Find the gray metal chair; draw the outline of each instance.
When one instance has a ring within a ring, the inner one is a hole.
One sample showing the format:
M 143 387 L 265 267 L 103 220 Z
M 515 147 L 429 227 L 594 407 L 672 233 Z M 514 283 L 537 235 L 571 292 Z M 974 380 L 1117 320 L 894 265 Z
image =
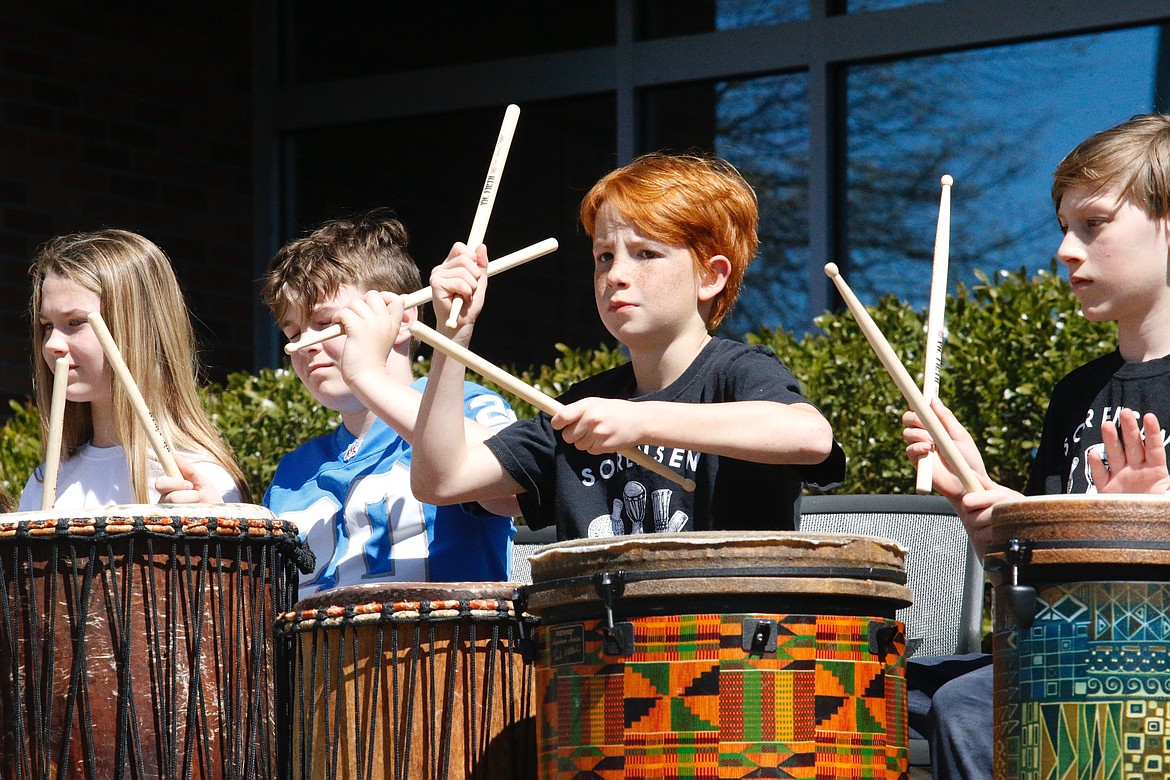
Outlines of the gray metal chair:
M 528 557 L 541 547 L 557 541 L 556 527 L 552 526 L 537 530 L 531 529 L 525 525 L 518 525 L 516 534 L 513 538 L 513 553 L 511 582 L 522 584 L 531 584 L 532 580 Z

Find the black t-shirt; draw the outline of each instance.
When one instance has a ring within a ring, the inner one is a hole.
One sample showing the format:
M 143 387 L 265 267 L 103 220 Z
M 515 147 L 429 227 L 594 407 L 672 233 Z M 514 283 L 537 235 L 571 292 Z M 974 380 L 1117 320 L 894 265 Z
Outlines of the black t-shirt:
M 1104 453 L 1100 429 L 1101 424 L 1116 424 L 1118 411 L 1124 406 L 1141 416 L 1152 411 L 1164 426 L 1170 419 L 1170 356 L 1143 362 L 1127 362 L 1115 351 L 1094 360 L 1069 373 L 1054 388 L 1046 416 L 1040 445 L 1032 469 L 1026 491 L 1030 495 L 1069 493 L 1069 494 L 1096 493 L 1087 463 L 1087 452 L 1094 450 Z M 1159 433 L 1165 445 L 1166 435 L 1164 427 Z
M 692 493 L 617 454 L 592 455 L 567 444 L 551 426 L 548 414 L 516 422 L 487 441 L 487 445 L 525 492 L 517 496 L 526 521 L 533 529 L 556 525 L 559 539 L 614 536 L 622 534 L 700 530 L 793 530 L 803 482 L 827 488 L 843 481 L 846 458 L 837 443 L 825 461 L 815 466 L 767 465 L 674 448 L 647 445 L 642 450 L 677 473 L 695 480 L 697 489 Z M 631 365 L 623 365 L 580 382 L 560 399 L 566 403 L 589 396 L 648 401 L 695 403 L 766 400 L 789 404 L 806 402 L 793 375 L 769 349 L 713 337 L 679 379 L 661 391 L 631 399 L 636 385 Z

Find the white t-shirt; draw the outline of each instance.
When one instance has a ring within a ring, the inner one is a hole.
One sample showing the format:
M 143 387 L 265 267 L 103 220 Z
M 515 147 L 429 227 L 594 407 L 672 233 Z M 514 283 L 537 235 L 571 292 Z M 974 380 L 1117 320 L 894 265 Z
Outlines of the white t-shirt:
M 118 446 L 100 448 L 87 443 L 78 448 L 74 455 L 61 463 L 58 475 L 55 509 L 66 511 L 136 503 L 123 448 Z M 230 474 L 217 463 L 209 462 L 204 455 L 179 452 L 191 462 L 193 468 L 215 487 L 227 503 L 240 502 L 242 497 Z M 36 511 L 41 509 L 44 469 L 42 463 L 29 478 L 21 494 L 18 511 Z M 154 480 L 165 473 L 161 464 L 152 459 L 147 459 L 148 501 L 156 504 L 160 494 L 153 488 Z

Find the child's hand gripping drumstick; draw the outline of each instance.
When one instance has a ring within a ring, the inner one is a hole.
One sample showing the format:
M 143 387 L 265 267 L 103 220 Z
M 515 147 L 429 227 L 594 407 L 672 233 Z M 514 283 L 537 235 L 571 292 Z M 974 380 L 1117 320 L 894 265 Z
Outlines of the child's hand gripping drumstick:
M 149 409 L 100 313 L 92 311 L 87 318 L 98 339 L 115 374 L 127 393 L 134 411 L 167 475 L 179 479 L 185 479 L 173 455 L 173 449 L 167 441 Z
M 541 241 L 489 262 L 486 271 L 487 276 L 492 276 L 551 253 L 559 247 L 556 238 L 547 238 Z M 285 352 L 290 355 L 305 347 L 322 342 L 340 335 L 345 331 L 340 324 L 333 324 L 316 333 L 285 345 Z M 430 302 L 433 298 L 433 289 L 429 286 L 403 296 L 403 308 L 407 310 Z
M 563 404 L 531 386 L 431 328 L 416 320 L 409 326 L 412 335 L 453 359 L 506 389 L 546 413 L 554 415 L 564 408 Z M 619 451 L 622 456 L 668 479 L 689 491 L 695 491 L 695 480 L 683 477 L 638 449 L 631 448 Z
M 474 218 L 467 245 L 473 251 L 483 242 L 498 187 L 498 180 L 506 161 L 520 112 L 519 107 L 513 104 L 507 107 Z M 463 302 L 462 298 L 457 298 L 452 301 L 452 307 L 445 326 L 454 330 Z
M 69 359 L 63 357 L 56 359 L 54 367 L 54 378 L 51 399 L 45 458 L 45 471 L 42 495 L 42 510 L 52 510 L 56 500 L 57 484 L 60 461 L 63 430 L 63 421 L 68 383 Z
M 871 317 L 843 279 L 835 263 L 828 263 L 823 270 L 831 278 L 869 343 L 907 402 L 931 435 L 935 445 L 946 465 L 960 480 L 967 492 L 976 492 L 984 489 L 977 476 L 963 458 L 957 446 Z

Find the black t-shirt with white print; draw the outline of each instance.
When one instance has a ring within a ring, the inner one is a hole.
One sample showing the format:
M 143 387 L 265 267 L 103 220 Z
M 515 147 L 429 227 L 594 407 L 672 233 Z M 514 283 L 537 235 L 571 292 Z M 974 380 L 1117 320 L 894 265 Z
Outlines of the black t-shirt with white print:
M 1147 413 L 1154 412 L 1163 428 L 1157 433 L 1166 444 L 1165 426 L 1170 422 L 1170 356 L 1142 362 L 1126 362 L 1116 350 L 1077 368 L 1060 381 L 1053 390 L 1039 446 L 1026 491 L 1029 495 L 1096 493 L 1086 458 L 1089 451 L 1104 451 L 1100 430 L 1103 424 L 1116 425 L 1120 408 L 1132 409 L 1140 417 Z
M 826 488 L 843 481 L 846 458 L 837 443 L 825 461 L 815 466 L 766 465 L 675 448 L 643 445 L 644 451 L 679 474 L 696 480 L 694 493 L 616 454 L 592 455 L 565 443 L 545 413 L 516 422 L 487 441 L 488 447 L 525 492 L 518 496 L 524 519 L 533 529 L 556 525 L 559 539 L 610 537 L 623 534 L 701 530 L 793 530 L 803 482 Z M 713 337 L 679 379 L 661 391 L 631 399 L 636 385 L 632 367 L 627 364 L 581 381 L 559 400 L 567 403 L 589 396 L 635 400 L 695 403 L 765 400 L 789 404 L 805 402 L 795 378 L 769 349 Z

